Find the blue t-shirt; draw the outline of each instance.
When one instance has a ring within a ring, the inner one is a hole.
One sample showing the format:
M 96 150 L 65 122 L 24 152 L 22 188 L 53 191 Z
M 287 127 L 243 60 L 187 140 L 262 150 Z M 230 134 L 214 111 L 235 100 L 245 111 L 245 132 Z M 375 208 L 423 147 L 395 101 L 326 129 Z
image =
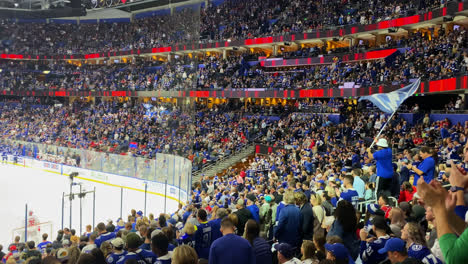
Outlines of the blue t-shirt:
M 49 241 L 45 241 L 40 243 L 37 245 L 37 247 L 42 253 L 44 253 L 44 251 L 46 248 L 48 244 L 52 244 L 53 243 Z
M 96 237 L 95 243 L 98 248 L 100 248 L 100 247 L 103 241 L 104 242 L 113 239 L 116 237 L 115 233 L 107 232 L 108 233 L 101 234 L 97 239 Z
M 393 176 L 392 154 L 392 152 L 391 148 L 387 148 L 376 151 L 373 155 L 373 156 L 376 161 L 376 165 L 377 171 L 376 169 L 377 176 L 388 179 L 391 179 Z
M 209 258 L 209 264 L 215 264 L 219 263 L 228 264 L 255 264 L 256 260 L 253 249 L 249 242 L 245 239 L 241 237 L 234 234 L 228 234 L 213 242 L 213 243 L 210 249 Z
M 435 164 L 435 162 L 433 158 L 432 157 L 428 157 L 422 161 L 422 162 L 416 167 L 424 173 L 421 176 L 423 176 L 425 182 L 428 183 L 434 178 Z M 420 177 L 420 175 L 419 175 L 415 173 L 414 176 L 414 181 L 413 183 L 416 187 L 418 181 Z

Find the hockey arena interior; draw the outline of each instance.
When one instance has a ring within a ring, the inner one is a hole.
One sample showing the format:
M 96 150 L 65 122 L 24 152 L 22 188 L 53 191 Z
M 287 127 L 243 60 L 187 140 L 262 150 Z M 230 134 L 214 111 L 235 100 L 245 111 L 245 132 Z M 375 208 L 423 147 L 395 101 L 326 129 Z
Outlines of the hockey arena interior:
M 0 262 L 7 264 L 407 264 L 468 264 L 468 0 L 19 0 L 0 0 L 0 200 Z

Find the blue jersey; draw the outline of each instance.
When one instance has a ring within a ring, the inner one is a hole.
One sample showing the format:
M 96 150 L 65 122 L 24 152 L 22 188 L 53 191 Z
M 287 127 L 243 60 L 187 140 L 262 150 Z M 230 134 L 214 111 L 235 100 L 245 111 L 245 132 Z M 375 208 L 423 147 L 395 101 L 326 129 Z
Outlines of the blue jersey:
M 409 248 L 408 251 L 408 256 L 419 260 L 426 264 L 443 264 L 443 262 L 432 254 L 430 250 L 425 246 L 416 244 L 413 243 Z
M 40 243 L 37 245 L 37 248 L 42 252 L 40 253 L 44 253 L 45 250 L 48 244 L 52 244 L 53 243 L 49 241 L 45 241 Z
M 150 264 L 155 263 L 155 262 L 157 258 L 155 254 L 153 252 L 145 250 L 138 249 L 137 251 L 133 252 L 129 252 L 124 256 L 119 259 L 116 263 L 119 264 L 125 264 L 126 260 L 133 259 L 137 260 L 138 264 Z
M 179 245 L 188 245 L 193 248 L 195 248 L 195 246 L 194 235 L 191 235 L 185 234 L 179 238 L 178 241 Z
M 206 222 L 197 226 L 197 230 L 195 233 L 195 249 L 199 257 L 199 258 L 203 258 L 208 259 L 209 256 L 209 252 L 212 240 L 211 238 L 212 230 L 210 223 Z
M 368 243 L 364 241 L 361 241 L 360 250 L 360 257 L 363 263 L 364 264 L 368 264 L 379 263 L 387 258 L 387 253 L 381 254 L 377 251 L 384 247 L 386 243 L 390 238 L 387 234 L 387 236 L 381 237 L 376 240 L 372 242 Z
M 98 248 L 100 248 L 100 247 L 103 241 L 104 242 L 113 239 L 116 237 L 115 233 L 107 232 L 108 233 L 101 234 L 97 239 L 96 237 L 95 243 Z
M 172 252 L 168 252 L 166 255 L 159 257 L 155 260 L 154 264 L 171 264 Z
M 347 189 L 340 193 L 340 198 L 349 202 L 353 204 L 353 205 L 357 205 L 357 203 L 359 199 L 359 195 L 357 191 L 353 189 Z
M 107 264 L 116 264 L 120 259 L 124 257 L 127 253 L 128 252 L 124 251 L 121 253 L 113 253 L 109 254 L 107 258 L 106 259 Z

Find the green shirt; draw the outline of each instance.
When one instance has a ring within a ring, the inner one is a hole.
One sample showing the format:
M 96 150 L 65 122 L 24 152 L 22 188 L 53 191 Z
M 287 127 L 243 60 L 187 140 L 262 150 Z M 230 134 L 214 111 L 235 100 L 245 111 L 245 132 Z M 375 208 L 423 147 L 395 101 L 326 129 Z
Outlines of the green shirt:
M 444 234 L 439 240 L 439 244 L 442 252 L 445 259 L 445 264 L 455 264 L 468 263 L 468 229 L 465 229 L 459 238 L 453 233 Z

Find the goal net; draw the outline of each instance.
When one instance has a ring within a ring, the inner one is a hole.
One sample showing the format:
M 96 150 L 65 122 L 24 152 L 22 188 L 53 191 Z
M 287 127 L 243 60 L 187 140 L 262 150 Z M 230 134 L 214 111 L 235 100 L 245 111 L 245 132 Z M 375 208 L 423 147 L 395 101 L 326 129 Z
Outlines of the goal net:
M 52 222 L 45 222 L 41 223 L 35 223 L 32 225 L 28 225 L 27 230 L 27 232 L 24 226 L 23 227 L 15 228 L 12 232 L 12 242 L 16 236 L 20 236 L 20 242 L 33 241 L 37 244 L 36 245 L 42 242 L 42 234 L 47 233 L 49 236 L 49 238 L 54 235 L 53 232 L 53 226 Z

